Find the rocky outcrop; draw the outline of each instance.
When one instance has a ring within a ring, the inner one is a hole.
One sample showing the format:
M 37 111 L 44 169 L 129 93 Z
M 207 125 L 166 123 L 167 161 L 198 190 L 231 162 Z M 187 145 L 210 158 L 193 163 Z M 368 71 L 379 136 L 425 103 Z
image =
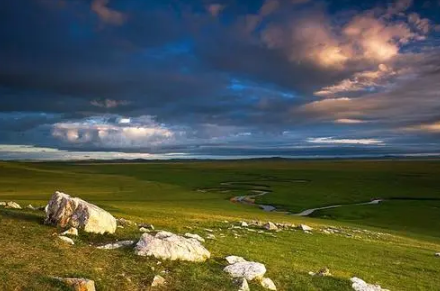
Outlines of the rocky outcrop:
M 116 220 L 111 214 L 95 205 L 87 202 L 79 198 L 70 197 L 69 195 L 57 191 L 52 197 L 45 209 L 46 215 L 45 223 L 50 224 L 57 225 L 64 228 L 69 226 L 71 227 L 80 228 L 87 232 L 96 233 L 114 233 L 117 225 Z
M 378 285 L 369 284 L 362 280 L 362 279 L 355 277 L 353 277 L 352 279 L 351 277 L 352 287 L 355 291 L 390 291 L 387 289 L 380 288 L 382 287 Z
M 52 277 L 52 279 L 57 280 L 65 284 L 70 287 L 75 291 L 96 291 L 95 286 L 95 284 L 93 280 L 91 280 L 83 278 L 68 278 Z
M 197 262 L 202 262 L 210 257 L 210 252 L 198 241 L 194 239 L 189 239 L 169 232 L 161 231 L 155 234 L 154 236 L 145 232 L 141 237 L 135 248 L 135 254 L 142 256 L 153 256 L 159 259 L 179 260 Z

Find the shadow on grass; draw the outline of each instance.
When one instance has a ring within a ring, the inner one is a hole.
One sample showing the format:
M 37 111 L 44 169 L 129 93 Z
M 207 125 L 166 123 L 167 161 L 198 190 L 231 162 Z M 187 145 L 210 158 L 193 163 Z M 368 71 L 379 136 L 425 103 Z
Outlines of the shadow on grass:
M 39 211 L 29 212 L 25 210 L 18 210 L 4 209 L 0 209 L 0 215 L 9 218 L 23 220 L 31 222 L 35 222 L 41 225 L 45 224 L 44 223 L 44 213 Z

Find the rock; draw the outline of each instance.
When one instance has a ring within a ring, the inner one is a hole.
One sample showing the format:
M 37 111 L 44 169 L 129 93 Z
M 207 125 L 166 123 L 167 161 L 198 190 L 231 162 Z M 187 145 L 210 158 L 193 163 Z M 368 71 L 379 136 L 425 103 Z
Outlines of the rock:
M 0 206 L 6 206 L 6 202 L 0 202 Z
M 17 203 L 12 201 L 8 201 L 10 202 L 7 202 L 5 208 L 14 209 L 22 209 L 22 207 Z
M 78 230 L 76 228 L 72 227 L 67 230 L 61 233 L 61 235 L 66 236 L 64 235 L 78 236 Z
M 139 224 L 139 227 L 142 228 L 142 227 L 148 229 L 153 230 L 156 228 L 151 224 Z
M 439 253 L 435 253 L 435 256 L 440 257 L 440 251 Z
M 92 280 L 87 279 L 83 278 L 66 278 L 52 277 L 52 278 L 61 282 L 62 282 L 70 287 L 75 291 L 96 291 L 95 286 L 95 282 Z
M 331 274 L 329 269 L 325 267 L 325 268 L 320 269 L 316 275 L 319 276 L 332 276 L 332 274 Z
M 240 262 L 246 262 L 246 260 L 244 258 L 236 256 L 229 256 L 225 258 L 229 264 L 234 264 Z
M 117 228 L 124 229 L 124 226 L 120 225 L 117 225 Z
M 117 219 L 117 224 L 121 226 L 130 226 L 134 224 L 132 221 L 122 218 L 118 218 L 120 219 Z
M 304 224 L 300 224 L 299 227 L 299 229 L 305 231 L 310 231 L 314 229 Z
M 65 236 L 58 236 L 59 238 L 60 239 L 65 242 L 69 244 L 73 245 L 75 244 L 73 240 L 72 239 Z
M 150 230 L 144 227 L 140 227 L 139 230 L 141 232 L 150 232 Z
M 277 289 L 275 285 L 271 279 L 267 278 L 263 278 L 260 282 L 261 286 L 266 289 L 270 290 L 274 290 L 276 291 Z
M 57 225 L 64 228 L 69 226 L 84 229 L 84 231 L 94 233 L 114 233 L 116 230 L 116 219 L 111 214 L 95 205 L 78 198 L 73 198 L 66 194 L 57 191 L 51 198 L 48 205 L 46 207 L 46 216 L 45 223 Z
M 239 286 L 239 287 L 238 291 L 250 291 L 250 290 L 247 280 L 244 278 L 237 278 L 234 282 L 235 284 Z
M 39 209 L 35 207 L 30 204 L 26 206 L 26 209 L 34 210 L 38 210 Z
M 225 273 L 226 272 L 231 276 L 235 278 L 245 278 L 246 280 L 261 279 L 262 279 L 265 273 L 266 273 L 266 269 L 264 265 L 260 263 L 254 262 L 249 262 L 245 261 L 247 262 L 238 262 L 228 266 L 224 268 Z
M 390 291 L 387 289 L 383 289 L 380 287 L 382 286 L 369 284 L 362 280 L 362 279 L 355 277 L 354 277 L 350 279 L 353 284 L 352 283 L 352 288 L 356 291 Z
M 195 239 L 199 241 L 200 242 L 205 242 L 205 239 L 198 235 L 197 234 L 185 233 L 184 235 L 185 237 Z
M 153 279 L 151 286 L 152 287 L 154 287 L 162 285 L 166 283 L 165 279 L 161 276 L 160 275 L 156 275 Z
M 200 242 L 194 239 L 189 239 L 169 232 L 161 231 L 154 236 L 147 233 L 144 233 L 141 237 L 135 248 L 135 254 L 142 256 L 153 256 L 159 259 L 181 260 L 185 261 L 202 262 L 209 258 L 210 258 L 210 252 L 206 249 L 203 246 Z
M 248 227 L 249 226 L 248 223 L 243 221 L 242 223 L 241 221 L 241 227 Z
M 99 249 L 103 249 L 108 250 L 117 249 L 122 247 L 134 245 L 135 241 L 131 240 L 124 240 L 126 241 L 121 241 L 104 245 L 96 247 Z
M 213 233 L 213 230 L 212 229 L 204 228 L 204 230 L 210 233 Z
M 216 238 L 217 237 L 213 234 L 208 234 L 206 238 L 210 240 L 215 240 Z
M 308 274 L 312 276 L 315 276 L 317 274 L 311 271 L 309 271 Z
M 263 227 L 268 230 L 277 230 L 278 228 L 274 223 L 270 222 L 269 222 L 265 224 L 264 225 Z

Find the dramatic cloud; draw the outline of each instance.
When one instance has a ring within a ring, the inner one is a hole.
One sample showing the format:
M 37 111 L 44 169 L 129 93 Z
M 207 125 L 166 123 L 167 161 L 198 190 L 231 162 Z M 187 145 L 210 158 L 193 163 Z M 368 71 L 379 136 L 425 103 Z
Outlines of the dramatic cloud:
M 313 156 L 415 154 L 440 152 L 435 146 L 439 142 L 440 78 L 440 16 L 434 12 L 434 2 L 430 7 L 408 0 L 361 2 L 357 1 L 263 0 L 250 1 L 112 0 L 61 1 L 56 0 L 13 0 L 0 3 L 0 138 L 0 157 L 17 157 L 22 149 L 33 157 L 54 155 L 58 157 L 72 152 L 72 158 L 91 156 L 105 157 L 107 151 L 167 157 L 171 153 L 181 156 Z

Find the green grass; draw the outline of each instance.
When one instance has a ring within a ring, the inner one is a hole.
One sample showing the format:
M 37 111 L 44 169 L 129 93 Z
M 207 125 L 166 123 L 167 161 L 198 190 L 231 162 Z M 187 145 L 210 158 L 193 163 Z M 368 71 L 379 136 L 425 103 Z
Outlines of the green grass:
M 81 232 L 74 246 L 67 246 L 56 238 L 61 229 L 42 224 L 44 212 L 0 209 L 0 290 L 68 290 L 48 276 L 81 276 L 95 280 L 98 290 L 148 290 L 154 275 L 162 274 L 169 283 L 161 290 L 237 290 L 232 282 L 222 271 L 226 264 L 223 257 L 233 254 L 264 263 L 268 270 L 267 274 L 276 284 L 279 290 L 351 290 L 349 279 L 353 275 L 392 290 L 440 290 L 440 259 L 433 256 L 440 251 L 440 201 L 413 201 L 391 200 L 378 205 L 354 206 L 324 210 L 314 213 L 315 218 L 304 218 L 276 213 L 266 213 L 254 207 L 230 203 L 231 196 L 247 194 L 253 188 L 272 189 L 271 193 L 258 199 L 258 203 L 271 204 L 295 212 L 310 208 L 335 204 L 347 204 L 368 201 L 372 198 L 440 198 L 440 186 L 436 179 L 440 172 L 440 163 L 435 161 L 307 161 L 303 162 L 273 161 L 243 161 L 237 162 L 150 163 L 140 164 L 30 163 L 0 163 L 0 201 L 14 200 L 21 204 L 45 205 L 55 190 L 60 190 L 92 202 L 111 212 L 114 216 L 154 224 L 157 228 L 182 234 L 189 231 L 186 226 L 195 228 L 190 231 L 206 237 L 205 228 L 212 228 L 217 237 L 216 241 L 206 241 L 205 246 L 212 252 L 212 258 L 205 263 L 189 263 L 164 261 L 158 266 L 158 259 L 135 256 L 130 248 L 107 251 L 95 249 L 96 244 L 122 239 L 138 239 L 140 235 L 136 227 L 119 228 L 115 235 L 92 235 Z M 314 231 L 312 235 L 297 231 L 276 232 L 276 238 L 267 235 L 238 230 L 239 237 L 235 239 L 232 230 L 227 229 L 234 221 L 254 219 L 278 222 L 306 223 L 317 228 L 330 225 L 342 227 L 355 236 L 329 235 Z M 334 276 L 322 278 L 309 276 L 308 271 L 316 271 L 325 266 L 329 267 Z M 220 186 L 224 181 L 242 181 L 260 186 L 246 185 Z M 369 229 L 372 233 L 358 235 L 356 229 Z M 205 193 L 195 191 L 202 188 L 219 188 Z M 263 290 L 257 284 L 252 283 L 251 290 Z M 296 179 L 305 179 L 307 183 L 289 182 Z

